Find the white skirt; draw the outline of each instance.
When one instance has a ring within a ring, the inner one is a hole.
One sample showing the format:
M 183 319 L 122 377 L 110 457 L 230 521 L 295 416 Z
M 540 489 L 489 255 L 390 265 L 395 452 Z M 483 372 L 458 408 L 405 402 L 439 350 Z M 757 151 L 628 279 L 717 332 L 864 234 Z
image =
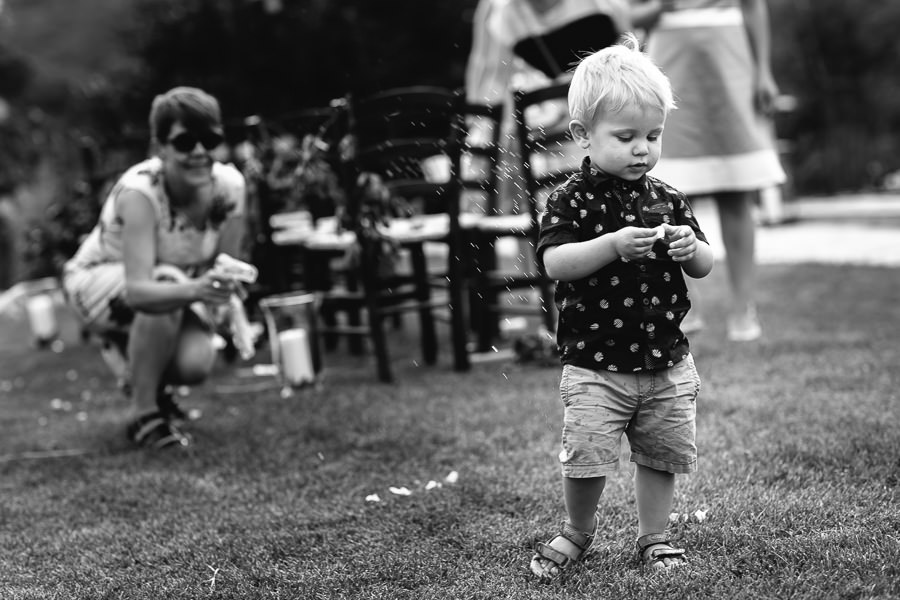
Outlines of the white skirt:
M 759 190 L 785 182 L 785 175 L 778 157 L 771 120 L 759 114 L 753 106 L 753 60 L 740 8 L 694 9 L 665 13 L 649 37 L 647 51 L 671 81 L 678 107 L 668 115 L 663 138 L 662 157 L 651 174 L 689 195 L 699 195 L 718 192 Z

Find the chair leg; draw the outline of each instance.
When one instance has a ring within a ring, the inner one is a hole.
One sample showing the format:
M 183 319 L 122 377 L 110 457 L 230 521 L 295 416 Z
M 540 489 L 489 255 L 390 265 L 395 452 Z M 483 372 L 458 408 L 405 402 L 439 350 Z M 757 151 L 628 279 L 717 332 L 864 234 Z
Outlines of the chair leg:
M 420 332 L 423 355 L 423 359 L 426 364 L 431 365 L 436 364 L 438 348 L 434 316 L 431 308 L 428 304 L 431 296 L 431 292 L 423 244 L 416 244 L 411 249 L 411 259 L 415 282 L 417 299 L 422 305 L 419 310 Z
M 369 335 L 372 342 L 372 349 L 375 356 L 377 373 L 380 381 L 386 383 L 391 383 L 393 380 L 384 325 L 385 316 L 381 311 L 381 305 L 378 298 L 379 294 L 376 278 L 374 274 L 377 266 L 377 260 L 373 252 L 366 252 L 365 248 L 362 254 L 361 275 L 368 321 Z
M 475 277 L 477 292 L 476 296 L 477 306 L 473 304 L 472 311 L 474 329 L 477 333 L 477 347 L 479 352 L 488 352 L 499 334 L 499 316 L 496 306 L 499 295 L 492 285 L 491 280 L 491 275 L 497 268 L 497 259 L 493 240 L 485 238 L 479 241 L 475 249 L 477 264 L 477 270 Z
M 348 349 L 351 355 L 360 355 L 364 354 L 364 341 L 361 336 L 351 335 L 348 340 Z M 355 306 L 347 311 L 348 325 L 355 328 L 360 326 L 362 323 L 361 311 Z M 349 292 L 355 293 L 359 291 L 359 279 L 352 274 L 347 274 L 346 287 Z
M 450 289 L 451 332 L 454 352 L 454 370 L 461 372 L 469 370 L 470 366 L 467 344 L 468 338 L 465 304 L 463 300 L 465 291 L 463 283 L 464 279 L 463 266 L 460 258 L 451 256 L 449 269 Z
M 369 310 L 369 326 L 376 362 L 376 367 L 379 380 L 385 383 L 393 383 L 393 378 L 387 346 L 387 341 L 384 329 L 384 319 L 382 315 L 377 314 L 377 307 L 374 312 Z

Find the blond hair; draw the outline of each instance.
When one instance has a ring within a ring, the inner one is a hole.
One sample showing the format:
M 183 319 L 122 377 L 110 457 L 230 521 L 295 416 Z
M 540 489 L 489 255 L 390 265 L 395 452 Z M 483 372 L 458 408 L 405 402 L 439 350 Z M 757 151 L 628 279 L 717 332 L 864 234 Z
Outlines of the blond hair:
M 588 125 L 604 114 L 614 113 L 629 105 L 655 108 L 666 114 L 676 106 L 670 82 L 664 74 L 640 48 L 637 38 L 631 33 L 626 33 L 618 44 L 607 47 L 582 58 L 574 72 L 568 92 L 568 105 L 571 118 Z

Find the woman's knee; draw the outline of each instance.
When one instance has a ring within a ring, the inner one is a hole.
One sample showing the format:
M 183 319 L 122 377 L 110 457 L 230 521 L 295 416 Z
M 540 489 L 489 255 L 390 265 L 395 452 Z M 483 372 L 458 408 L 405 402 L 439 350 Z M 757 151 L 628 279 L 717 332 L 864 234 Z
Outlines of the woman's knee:
M 211 333 L 194 328 L 187 328 L 181 332 L 172 365 L 174 375 L 178 382 L 187 385 L 199 383 L 206 379 L 213 368 L 217 352 L 213 345 Z

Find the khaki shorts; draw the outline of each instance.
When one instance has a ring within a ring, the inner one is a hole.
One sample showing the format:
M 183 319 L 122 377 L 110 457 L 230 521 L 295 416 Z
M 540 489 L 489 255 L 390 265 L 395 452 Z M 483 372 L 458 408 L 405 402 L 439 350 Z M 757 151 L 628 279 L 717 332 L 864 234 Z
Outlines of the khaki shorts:
M 564 365 L 560 387 L 560 392 L 564 407 L 564 424 L 562 436 L 562 450 L 559 455 L 563 476 L 573 478 L 605 477 L 619 469 L 621 436 L 625 433 L 631 446 L 631 462 L 668 473 L 689 473 L 697 470 L 696 429 L 696 401 L 701 384 L 692 356 L 688 356 L 668 370 L 631 374 L 597 371 L 570 365 Z

